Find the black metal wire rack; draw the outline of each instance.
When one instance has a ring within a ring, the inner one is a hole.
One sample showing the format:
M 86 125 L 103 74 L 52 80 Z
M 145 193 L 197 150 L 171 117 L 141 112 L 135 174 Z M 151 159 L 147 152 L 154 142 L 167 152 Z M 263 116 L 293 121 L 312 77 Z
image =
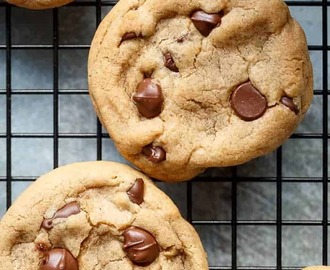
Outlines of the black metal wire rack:
M 328 156 L 329 152 L 328 147 L 329 134 L 328 129 L 328 99 L 329 95 L 328 86 L 328 70 L 329 56 L 328 29 L 330 1 L 324 0 L 306 1 L 286 1 L 290 7 L 301 7 L 305 9 L 318 8 L 322 18 L 322 26 L 319 30 L 322 34 L 322 44 L 309 44 L 309 51 L 321 53 L 322 62 L 321 89 L 314 89 L 314 95 L 322 100 L 322 125 L 321 132 L 307 132 L 295 133 L 290 140 L 318 140 L 322 143 L 320 159 L 322 164 L 319 176 L 298 177 L 283 175 L 283 149 L 279 148 L 274 155 L 276 163 L 275 168 L 276 173 L 272 176 L 247 176 L 237 173 L 237 167 L 227 169 L 224 177 L 215 176 L 211 173 L 202 175 L 180 187 L 184 189 L 185 207 L 186 217 L 196 228 L 227 227 L 231 245 L 228 249 L 229 261 L 225 263 L 218 263 L 218 260 L 210 261 L 210 269 L 300 269 L 303 264 L 293 266 L 283 262 L 284 251 L 283 247 L 286 235 L 282 232 L 286 226 L 295 227 L 315 227 L 320 229 L 321 233 L 320 250 L 311 252 L 320 252 L 320 260 L 314 263 L 328 265 L 329 250 L 328 231 L 330 223 L 328 217 Z M 59 51 L 84 50 L 88 51 L 90 45 L 70 44 L 59 44 L 59 9 L 52 10 L 52 44 L 44 45 L 37 44 L 33 45 L 19 44 L 12 44 L 12 11 L 16 8 L 0 0 L 0 8 L 4 10 L 5 34 L 5 44 L 0 44 L 0 53 L 5 54 L 5 89 L 0 90 L 0 96 L 5 99 L 6 123 L 4 132 L 0 133 L 0 140 L 5 141 L 5 152 L 0 154 L 5 156 L 5 174 L 0 176 L 0 184 L 5 182 L 6 194 L 6 208 L 10 207 L 12 200 L 12 184 L 18 181 L 34 181 L 37 176 L 30 177 L 13 175 L 13 164 L 12 152 L 13 140 L 22 138 L 29 139 L 48 139 L 52 141 L 53 151 L 52 164 L 54 168 L 59 167 L 59 140 L 64 139 L 94 139 L 96 143 L 95 159 L 99 160 L 103 159 L 103 140 L 109 138 L 97 121 L 96 133 L 62 133 L 59 129 L 59 100 L 62 95 L 88 95 L 87 89 L 75 89 L 60 91 L 59 82 Z M 13 88 L 13 59 L 12 55 L 15 50 L 46 50 L 51 52 L 52 58 L 52 89 L 40 90 L 18 91 Z M 12 127 L 12 100 L 14 96 L 23 95 L 47 95 L 52 98 L 53 110 L 53 129 L 51 133 L 35 133 L 13 132 Z M 288 220 L 283 218 L 283 184 L 300 183 L 318 183 L 321 187 L 320 197 L 321 218 L 310 220 Z M 275 215 L 273 219 L 250 220 L 238 218 L 237 208 L 239 203 L 238 192 L 238 186 L 242 183 L 272 183 L 277 192 L 274 200 L 275 208 Z M 274 229 L 275 240 L 272 250 L 274 257 L 273 263 L 266 265 L 255 263 L 245 266 L 240 263 L 239 256 L 240 252 L 238 246 L 238 230 L 246 225 L 253 229 L 270 226 Z M 231 188 L 229 196 L 231 207 L 230 219 L 215 218 L 196 218 L 193 213 L 194 203 L 194 193 L 200 186 L 229 181 Z M 116 0 L 86 0 L 71 3 L 65 8 L 89 7 L 94 9 L 96 28 L 102 18 L 102 8 L 115 6 Z M 218 245 L 211 246 L 206 250 L 217 249 Z M 220 250 L 217 256 L 222 256 Z

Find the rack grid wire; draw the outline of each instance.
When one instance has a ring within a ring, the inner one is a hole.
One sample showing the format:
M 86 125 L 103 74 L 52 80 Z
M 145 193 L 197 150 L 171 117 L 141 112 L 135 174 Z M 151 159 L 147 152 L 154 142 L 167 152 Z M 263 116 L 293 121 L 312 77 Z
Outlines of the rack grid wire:
M 184 185 L 186 219 L 196 227 L 225 226 L 229 228 L 231 242 L 230 253 L 230 262 L 222 265 L 211 262 L 210 269 L 239 269 L 243 270 L 254 269 L 300 269 L 304 264 L 292 266 L 283 264 L 283 226 L 297 226 L 318 227 L 322 229 L 321 253 L 321 261 L 315 263 L 327 265 L 329 253 L 328 234 L 329 223 L 328 216 L 328 141 L 329 137 L 328 128 L 328 53 L 329 49 L 328 40 L 328 15 L 330 2 L 326 0 L 315 1 L 285 1 L 291 7 L 302 7 L 306 9 L 317 7 L 321 10 L 322 22 L 322 44 L 309 44 L 309 52 L 321 52 L 322 59 L 321 89 L 314 89 L 314 95 L 322 100 L 322 132 L 302 132 L 293 134 L 291 140 L 311 140 L 316 139 L 322 141 L 322 153 L 319 157 L 322 161 L 322 171 L 319 176 L 295 177 L 283 176 L 283 149 L 279 148 L 276 152 L 276 172 L 274 176 L 259 177 L 239 175 L 236 167 L 228 169 L 230 171 L 229 175 L 215 177 L 210 174 L 202 175 Z M 95 159 L 99 160 L 103 159 L 103 140 L 109 138 L 97 120 L 96 133 L 64 133 L 59 131 L 59 98 L 63 95 L 88 95 L 88 89 L 72 89 L 60 92 L 59 83 L 59 50 L 89 50 L 89 45 L 83 44 L 59 44 L 59 9 L 52 9 L 52 44 L 44 45 L 37 44 L 33 45 L 18 44 L 12 44 L 12 10 L 16 8 L 0 0 L 0 6 L 5 12 L 5 44 L 0 44 L 0 52 L 5 54 L 5 90 L 0 92 L 0 96 L 5 97 L 6 125 L 5 132 L 0 133 L 0 139 L 5 140 L 6 150 L 4 154 L 6 162 L 4 176 L 0 176 L 0 184 L 5 182 L 6 194 L 6 208 L 9 208 L 12 202 L 12 184 L 17 181 L 26 182 L 34 181 L 38 176 L 29 177 L 13 175 L 12 143 L 14 139 L 52 139 L 53 148 L 52 167 L 55 168 L 59 166 L 59 139 L 96 139 L 96 154 Z M 13 70 L 12 55 L 15 50 L 23 50 L 52 51 L 52 88 L 47 90 L 25 90 L 18 91 L 12 88 L 13 79 L 12 74 Z M 42 132 L 38 133 L 12 132 L 12 98 L 21 95 L 46 95 L 52 97 L 53 107 L 53 131 L 49 133 Z M 271 226 L 275 228 L 275 247 L 273 251 L 276 259 L 272 265 L 263 266 L 257 265 L 242 266 L 238 261 L 238 226 L 251 226 L 256 229 L 260 226 Z M 322 187 L 322 218 L 313 220 L 283 220 L 283 185 L 291 183 L 319 183 Z M 261 220 L 238 219 L 237 209 L 238 205 L 238 183 L 273 183 L 276 190 L 275 204 L 276 208 L 276 218 L 271 220 Z M 193 210 L 194 200 L 193 196 L 195 185 L 205 185 L 223 182 L 231 182 L 231 191 L 229 195 L 231 202 L 231 219 L 210 219 L 194 218 Z M 86 0 L 71 3 L 65 8 L 90 7 L 94 9 L 95 14 L 96 28 L 102 18 L 102 7 L 110 8 L 115 5 L 117 1 Z M 216 245 L 212 246 L 208 249 L 215 249 Z M 217 256 L 222 256 L 220 251 Z

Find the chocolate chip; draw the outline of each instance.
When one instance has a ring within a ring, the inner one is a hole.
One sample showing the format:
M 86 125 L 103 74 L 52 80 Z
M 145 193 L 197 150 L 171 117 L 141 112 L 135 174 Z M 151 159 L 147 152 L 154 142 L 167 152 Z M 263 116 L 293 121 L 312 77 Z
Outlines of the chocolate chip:
M 137 37 L 136 33 L 132 32 L 127 32 L 129 33 L 125 33 L 121 40 L 121 43 L 126 40 L 137 38 Z
M 127 191 L 128 196 L 131 201 L 132 202 L 139 205 L 144 201 L 144 183 L 143 179 L 139 178 L 137 178 L 133 186 Z
M 231 105 L 233 109 L 240 118 L 246 121 L 251 121 L 257 119 L 263 115 L 267 109 L 267 101 L 266 97 L 261 94 L 250 82 L 246 82 L 235 89 L 231 96 Z
M 64 249 L 56 248 L 57 249 L 53 249 L 48 252 L 47 251 L 46 257 L 42 262 L 40 269 L 41 270 L 78 270 L 78 263 L 76 260 L 68 250 Z
M 131 261 L 138 265 L 145 266 L 149 265 L 156 260 L 159 255 L 159 247 L 157 242 L 153 236 L 148 232 L 140 228 L 132 226 L 123 233 L 124 239 L 124 249 L 127 253 Z
M 66 205 L 62 208 L 57 211 L 51 219 L 44 219 L 42 223 L 42 227 L 47 230 L 49 230 L 53 228 L 53 220 L 57 218 L 67 218 L 72 215 L 74 215 L 80 213 L 80 209 L 77 203 L 76 202 L 72 202 Z
M 138 112 L 139 111 L 141 115 L 149 119 L 158 116 L 161 112 L 163 100 L 162 94 L 162 90 L 159 84 L 154 83 L 151 78 L 147 78 L 142 81 L 138 86 L 137 93 L 133 96 L 133 100 L 137 103 Z
M 154 163 L 158 163 L 164 161 L 166 158 L 166 153 L 164 149 L 162 147 L 150 145 L 146 145 L 148 146 L 143 147 L 143 153 L 148 159 L 150 161 Z
M 53 219 L 44 219 L 42 223 L 42 228 L 47 229 L 45 230 L 49 230 L 53 228 Z
M 186 34 L 182 36 L 177 39 L 177 42 L 180 43 L 184 42 L 186 39 L 188 34 Z
M 209 14 L 205 12 L 200 10 L 201 11 L 197 11 L 192 14 L 191 19 L 197 29 L 202 35 L 206 37 L 210 34 L 213 29 L 219 25 L 221 21 L 221 17 L 220 15 L 216 13 L 212 14 Z
M 299 112 L 299 111 L 298 107 L 294 104 L 293 99 L 285 96 L 281 98 L 281 103 L 287 107 L 297 115 Z
M 145 79 L 150 78 L 152 77 L 153 71 L 149 71 L 151 72 L 146 72 L 143 74 Z
M 75 202 L 71 202 L 56 212 L 53 218 L 55 219 L 58 218 L 67 218 L 72 215 L 74 215 L 80 213 L 80 209 L 77 203 Z
M 171 52 L 170 54 L 169 52 L 164 55 L 165 57 L 165 67 L 166 67 L 172 71 L 175 72 L 179 72 L 179 71 L 171 55 Z

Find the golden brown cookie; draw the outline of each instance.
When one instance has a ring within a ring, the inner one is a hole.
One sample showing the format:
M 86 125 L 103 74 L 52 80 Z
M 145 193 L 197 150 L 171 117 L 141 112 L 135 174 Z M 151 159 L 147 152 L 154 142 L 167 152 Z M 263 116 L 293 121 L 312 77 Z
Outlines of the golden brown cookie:
M 290 136 L 306 112 L 312 100 L 313 90 L 312 69 L 303 30 L 291 16 L 287 6 L 282 0 L 192 0 L 188 4 L 186 0 L 121 0 L 105 18 L 96 32 L 89 57 L 89 82 L 90 94 L 99 117 L 122 155 L 150 176 L 167 181 L 180 181 L 190 179 L 209 167 L 221 167 L 241 164 L 276 149 Z
M 9 3 L 22 7 L 32 9 L 45 9 L 59 7 L 74 1 L 75 0 L 5 0 Z
M 41 177 L 26 190 L 14 203 L 0 222 L 0 270 L 92 270 L 111 270 L 116 269 L 125 270 L 160 269 L 183 270 L 208 270 L 206 256 L 199 238 L 192 226 L 181 217 L 178 210 L 170 199 L 153 184 L 151 180 L 141 173 L 125 165 L 111 162 L 86 162 L 65 166 L 55 170 Z

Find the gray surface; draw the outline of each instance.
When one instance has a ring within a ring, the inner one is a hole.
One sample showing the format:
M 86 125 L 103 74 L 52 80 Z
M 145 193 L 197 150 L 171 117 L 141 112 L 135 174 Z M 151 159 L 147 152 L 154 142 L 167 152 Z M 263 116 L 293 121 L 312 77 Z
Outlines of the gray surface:
M 53 84 L 52 49 L 28 50 L 21 49 L 12 51 L 12 87 L 15 92 L 37 89 L 39 91 L 51 90 Z M 238 225 L 237 230 L 237 262 L 239 266 L 276 266 L 276 226 L 271 225 L 249 226 Z M 53 104 L 52 95 L 13 95 L 12 100 L 12 131 L 16 133 L 51 133 L 53 129 Z M 283 266 L 301 266 L 321 263 L 322 231 L 320 226 L 283 226 L 282 238 Z M 245 182 L 237 183 L 237 220 L 242 221 L 271 221 L 276 219 L 276 182 Z M 194 220 L 217 220 L 230 221 L 232 217 L 232 182 L 225 181 L 214 183 L 192 183 L 192 216 Z M 12 175 L 19 178 L 36 177 L 53 168 L 53 139 L 12 139 Z M 322 177 L 322 141 L 318 139 L 291 139 L 283 145 L 283 176 L 295 178 L 302 177 Z M 283 183 L 282 206 L 284 220 L 322 220 L 322 185 L 318 183 L 298 183 Z M 12 8 L 12 43 L 16 45 L 52 44 L 52 11 L 32 11 L 16 8 Z M 59 95 L 59 133 L 96 133 L 96 117 L 87 95 Z M 95 7 L 64 7 L 59 10 L 59 43 L 73 45 L 90 43 L 95 27 Z M 87 90 L 86 69 L 88 50 L 67 50 L 59 49 L 59 82 L 60 92 L 71 90 Z M 196 226 L 208 253 L 211 265 L 231 266 L 231 225 L 210 225 L 204 226 Z M 62 165 L 76 161 L 96 160 L 96 139 L 59 139 L 59 164 Z M 306 32 L 310 45 L 321 45 L 322 39 L 321 29 L 322 19 L 320 7 L 291 7 L 293 14 L 302 24 Z M 237 174 L 242 177 L 276 177 L 276 152 L 238 167 Z M 315 100 L 305 119 L 295 132 L 302 133 L 322 133 L 322 99 L 319 95 Z M 174 201 L 179 207 L 183 215 L 187 217 L 187 183 L 175 184 L 157 183 Z M 314 65 L 315 89 L 322 90 L 322 52 L 312 51 L 311 56 Z M 104 160 L 126 162 L 118 153 L 110 140 L 102 139 L 102 156 Z M 5 139 L 0 139 L 0 177 L 6 176 L 6 148 Z M 0 134 L 6 131 L 5 107 L 6 97 L 0 94 Z M 0 92 L 5 90 L 5 51 L 0 50 Z M 30 183 L 22 181 L 12 182 L 12 196 L 14 200 Z M 204 176 L 232 176 L 232 168 L 206 170 Z M 0 181 L 0 217 L 4 214 L 6 198 L 6 184 Z M 5 25 L 4 8 L 0 8 L 0 44 L 5 44 Z M 103 7 L 102 14 L 106 14 L 110 7 Z

